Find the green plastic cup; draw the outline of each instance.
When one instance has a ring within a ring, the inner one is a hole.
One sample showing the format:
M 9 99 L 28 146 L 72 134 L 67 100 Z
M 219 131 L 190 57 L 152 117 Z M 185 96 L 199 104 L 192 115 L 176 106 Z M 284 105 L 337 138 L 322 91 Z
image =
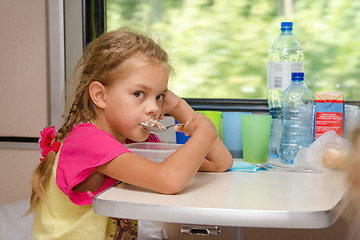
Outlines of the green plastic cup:
M 271 115 L 250 114 L 250 115 L 241 115 L 242 129 L 243 153 L 243 160 L 247 162 L 254 163 L 263 163 L 267 162 L 268 147 L 269 143 L 269 139 L 271 124 Z
M 222 112 L 220 111 L 197 111 L 197 113 L 201 113 L 203 114 L 211 120 L 215 126 L 218 133 L 218 137 L 220 138 L 221 137 L 221 133 L 222 117 Z

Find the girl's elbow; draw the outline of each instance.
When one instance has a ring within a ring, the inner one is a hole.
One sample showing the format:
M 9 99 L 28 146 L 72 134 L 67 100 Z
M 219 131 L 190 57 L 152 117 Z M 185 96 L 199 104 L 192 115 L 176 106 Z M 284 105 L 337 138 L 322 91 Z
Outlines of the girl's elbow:
M 227 162 L 226 162 L 224 171 L 226 171 L 230 169 L 233 165 L 233 159 L 234 158 L 230 157 Z
M 231 157 L 226 159 L 222 162 L 222 163 L 218 165 L 216 171 L 219 172 L 224 172 L 231 168 L 233 164 L 233 158 Z
M 233 164 L 233 158 L 231 154 L 227 149 L 225 152 L 223 152 L 222 156 L 218 156 L 216 160 L 216 161 L 213 162 L 214 164 L 213 168 L 214 167 L 213 171 L 218 172 L 224 172 L 231 168 Z
M 232 167 L 233 165 L 233 158 L 230 152 L 228 151 L 225 157 L 224 164 L 223 163 L 224 167 L 224 171 L 226 171 Z
M 185 187 L 186 185 L 186 181 L 182 180 L 180 177 L 176 177 L 176 174 L 174 173 L 168 172 L 168 174 L 163 174 L 161 180 L 162 178 L 161 183 L 162 181 L 161 187 L 159 190 L 160 193 L 165 194 L 171 195 L 174 194 L 181 192 Z
M 227 166 L 224 165 L 220 166 L 215 167 L 214 172 L 224 172 L 231 168 L 231 166 Z
M 161 190 L 160 188 L 160 193 L 168 195 L 171 195 L 176 194 L 180 192 L 185 188 L 185 184 L 181 184 L 180 182 L 171 181 L 167 181 L 162 188 Z

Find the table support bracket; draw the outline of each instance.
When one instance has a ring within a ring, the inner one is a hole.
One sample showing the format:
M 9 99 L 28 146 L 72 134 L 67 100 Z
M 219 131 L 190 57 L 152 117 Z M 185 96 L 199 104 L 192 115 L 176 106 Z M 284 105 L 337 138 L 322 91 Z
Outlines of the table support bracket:
M 231 240 L 243 240 L 243 233 L 242 235 L 243 230 L 242 227 L 229 227 L 228 234 L 228 239 Z
M 218 226 L 214 226 L 202 225 L 183 224 L 182 226 L 181 224 L 181 234 L 194 235 L 201 235 L 214 236 L 218 236 L 220 232 L 220 230 Z

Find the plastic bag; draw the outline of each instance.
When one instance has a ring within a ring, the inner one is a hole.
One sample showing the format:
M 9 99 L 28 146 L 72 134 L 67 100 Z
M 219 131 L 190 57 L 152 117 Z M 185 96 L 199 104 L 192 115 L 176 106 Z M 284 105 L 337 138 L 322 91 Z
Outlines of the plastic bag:
M 350 136 L 356 126 L 359 122 L 359 107 L 354 105 L 345 105 L 345 111 L 344 132 L 344 136 Z
M 342 164 L 339 162 L 333 162 L 333 166 L 331 162 L 325 162 L 334 159 L 337 161 L 342 157 L 345 159 L 345 156 L 350 152 L 351 143 L 347 140 L 339 136 L 333 131 L 329 131 L 320 136 L 316 141 L 311 144 L 308 148 L 304 147 L 300 149 L 294 161 L 296 166 L 300 166 L 306 168 L 306 169 L 323 170 L 327 169 L 329 167 L 336 168 Z M 329 159 L 332 157 L 333 159 Z
M 138 223 L 138 240 L 157 240 L 168 239 L 168 235 L 165 229 L 161 228 L 153 223 L 149 221 L 139 220 Z

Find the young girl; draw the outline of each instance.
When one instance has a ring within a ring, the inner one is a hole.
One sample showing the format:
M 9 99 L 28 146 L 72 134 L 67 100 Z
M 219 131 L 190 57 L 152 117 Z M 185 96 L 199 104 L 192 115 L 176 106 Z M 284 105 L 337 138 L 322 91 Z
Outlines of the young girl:
M 164 194 L 174 194 L 180 192 L 197 171 L 225 171 L 232 166 L 232 157 L 218 137 L 215 127 L 208 118 L 200 114 L 196 114 L 186 102 L 167 89 L 168 77 L 171 70 L 166 52 L 149 38 L 126 30 L 120 30 L 104 34 L 89 44 L 78 64 L 72 78 L 79 81 L 75 97 L 65 123 L 56 134 L 54 127 L 45 129 L 41 132 L 40 145 L 44 158 L 34 172 L 32 182 L 33 187 L 30 212 L 34 210 L 35 216 L 33 231 L 33 239 L 77 239 L 136 239 L 136 222 L 123 219 L 113 219 L 93 214 L 91 206 L 94 195 L 120 181 L 146 188 Z M 175 130 L 191 135 L 189 141 L 161 163 L 156 163 L 131 152 L 123 145 L 129 141 L 142 141 L 159 142 L 158 137 L 152 134 L 141 125 L 143 121 L 163 119 L 165 112 L 186 125 Z

